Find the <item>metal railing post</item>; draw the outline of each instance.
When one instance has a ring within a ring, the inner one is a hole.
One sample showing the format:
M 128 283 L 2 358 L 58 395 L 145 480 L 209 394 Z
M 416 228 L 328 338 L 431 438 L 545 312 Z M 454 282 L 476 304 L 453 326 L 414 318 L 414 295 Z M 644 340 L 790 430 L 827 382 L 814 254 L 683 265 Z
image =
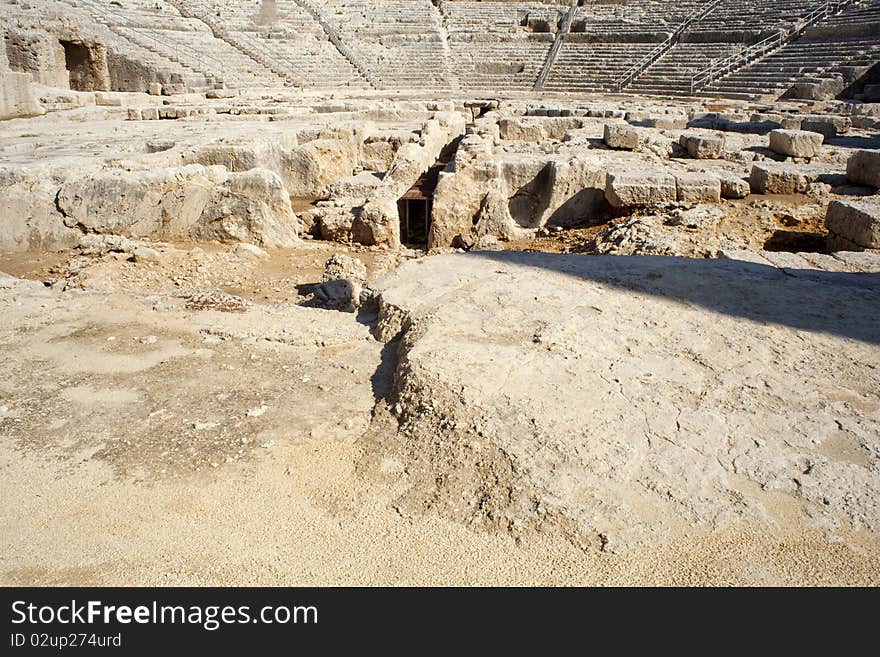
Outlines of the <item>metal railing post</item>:
M 798 22 L 786 30 L 780 30 L 776 34 L 746 48 L 741 52 L 721 60 L 717 64 L 714 60 L 706 69 L 692 78 L 692 93 L 697 90 L 709 86 L 722 77 L 784 45 L 795 35 L 802 33 L 809 26 L 833 13 L 837 13 L 847 6 L 853 4 L 859 0 L 825 0 L 822 4 L 809 13 Z M 700 79 L 702 73 L 708 73 L 705 83 L 701 84 Z

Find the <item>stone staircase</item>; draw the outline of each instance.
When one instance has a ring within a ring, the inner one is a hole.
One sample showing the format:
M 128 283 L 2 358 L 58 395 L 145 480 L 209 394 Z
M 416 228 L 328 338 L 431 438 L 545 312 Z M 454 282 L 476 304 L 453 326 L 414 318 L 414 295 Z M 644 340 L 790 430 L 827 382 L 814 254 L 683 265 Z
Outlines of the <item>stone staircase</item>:
M 752 43 L 777 32 L 790 29 L 818 6 L 818 0 L 722 0 L 711 12 L 690 26 L 688 31 L 696 41 L 719 41 Z
M 641 60 L 631 67 L 618 82 L 618 91 L 622 91 L 628 87 L 660 59 L 665 57 L 680 41 L 691 24 L 700 20 L 716 8 L 723 0 L 712 0 L 702 7 L 696 10 L 686 18 L 666 40 L 659 45 Z M 664 61 L 671 62 L 689 61 L 679 57 L 674 57 Z M 667 68 L 666 71 L 675 74 L 675 70 Z M 657 69 L 662 70 L 663 64 Z
M 869 66 L 874 62 L 880 61 L 880 36 L 872 38 L 840 38 L 835 40 L 802 38 L 787 44 L 779 50 L 758 62 L 735 72 L 703 90 L 702 95 L 744 99 L 753 99 L 770 94 L 779 95 L 798 82 L 821 82 L 826 73 L 842 66 Z
M 483 2 L 438 0 L 440 9 L 446 19 L 451 67 L 457 72 L 461 88 L 476 91 L 500 91 L 529 90 L 533 88 L 555 38 L 549 31 L 544 33 L 529 31 L 528 22 L 545 22 L 549 25 L 556 25 L 564 6 L 550 5 L 537 2 Z
M 651 65 L 626 88 L 627 92 L 648 95 L 689 95 L 691 91 L 691 77 L 707 66 L 711 60 L 727 57 L 743 49 L 746 44 L 726 43 L 679 43 L 672 46 L 664 56 Z
M 735 69 L 703 88 L 700 95 L 720 96 L 743 99 L 753 99 L 766 95 L 779 95 L 798 83 L 821 82 L 826 75 L 840 67 L 856 67 L 869 66 L 880 60 L 880 0 L 863 0 L 840 8 L 839 12 L 823 17 L 800 28 L 777 48 L 747 65 Z
M 440 36 L 443 53 L 443 57 L 448 76 L 447 78 L 450 89 L 455 90 L 460 90 L 461 86 L 459 82 L 457 72 L 452 65 L 452 54 L 449 42 L 449 33 L 446 15 L 443 10 L 442 4 L 440 0 L 430 0 L 430 4 L 433 9 L 436 23 L 436 28 Z
M 429 0 L 325 0 L 323 10 L 328 19 L 333 21 L 343 42 L 350 47 L 354 55 L 367 70 L 376 87 L 384 89 L 452 88 L 456 85 L 450 60 L 449 37 L 441 10 Z
M 269 17 L 262 14 L 262 6 L 251 0 L 225 0 L 221 2 L 209 3 L 212 15 L 224 26 L 231 37 L 257 50 L 272 61 L 275 66 L 296 75 L 303 85 L 312 88 L 366 88 L 370 85 L 363 76 L 329 39 L 328 34 L 312 13 L 300 3 L 293 0 L 275 0 L 276 14 Z
M 631 42 L 646 41 L 661 42 L 694 14 L 704 9 L 708 0 L 655 0 L 648 2 L 621 2 L 587 3 L 580 7 L 572 25 L 571 33 L 580 33 L 592 35 L 594 41 L 627 41 Z M 662 38 L 657 38 L 657 34 L 662 34 Z
M 217 20 L 211 17 L 208 6 L 202 3 L 193 2 L 185 3 L 180 0 L 166 0 L 167 3 L 177 9 L 181 16 L 201 21 L 206 25 L 215 38 L 227 44 L 240 53 L 252 60 L 255 65 L 265 68 L 280 79 L 294 86 L 304 86 L 302 79 L 294 75 L 284 67 L 277 66 L 269 55 L 260 48 L 236 38 Z
M 57 4 L 69 6 L 74 11 L 84 12 L 98 26 L 108 31 L 111 36 L 106 45 L 112 50 L 155 71 L 161 72 L 160 78 L 176 80 L 178 84 L 191 89 L 204 89 L 222 81 L 222 68 L 199 53 L 191 50 L 187 45 L 175 45 L 158 36 L 132 29 L 132 26 L 145 25 L 153 28 L 159 23 L 154 13 L 143 13 L 138 6 L 124 10 L 110 4 L 109 0 L 66 0 Z
M 566 38 L 565 46 L 560 53 L 544 87 L 545 90 L 565 92 L 609 92 L 617 90 L 619 80 L 634 64 L 642 59 L 656 47 L 658 43 L 609 43 L 581 42 L 574 40 L 580 35 L 572 34 Z
M 330 41 L 341 55 L 348 61 L 355 71 L 374 88 L 379 88 L 379 84 L 372 74 L 368 67 L 363 64 L 351 46 L 343 40 L 337 27 L 330 23 L 323 13 L 319 11 L 316 7 L 306 0 L 294 0 L 296 4 L 305 9 L 316 21 L 324 31 Z M 327 7 L 327 2 L 322 6 Z
M 556 35 L 545 62 L 534 86 L 535 90 L 541 90 L 544 86 L 557 57 L 563 45 L 565 36 L 569 33 L 578 9 L 578 4 L 579 0 L 572 0 L 569 11 L 566 14 L 561 26 Z

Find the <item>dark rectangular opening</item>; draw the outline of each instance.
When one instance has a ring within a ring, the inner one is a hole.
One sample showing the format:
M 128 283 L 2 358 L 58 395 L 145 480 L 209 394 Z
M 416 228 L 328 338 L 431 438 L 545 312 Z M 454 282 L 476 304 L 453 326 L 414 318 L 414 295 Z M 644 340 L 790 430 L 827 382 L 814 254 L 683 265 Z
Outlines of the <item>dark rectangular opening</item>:
M 70 89 L 77 91 L 91 91 L 104 90 L 98 73 L 100 69 L 99 62 L 95 61 L 95 55 L 94 50 L 84 43 L 62 40 L 60 42 L 64 49 L 65 57 L 65 66 L 69 73 Z
M 403 198 L 398 201 L 398 210 L 400 218 L 400 238 L 402 244 L 422 246 L 427 244 L 431 218 L 432 206 L 432 200 L 425 198 Z

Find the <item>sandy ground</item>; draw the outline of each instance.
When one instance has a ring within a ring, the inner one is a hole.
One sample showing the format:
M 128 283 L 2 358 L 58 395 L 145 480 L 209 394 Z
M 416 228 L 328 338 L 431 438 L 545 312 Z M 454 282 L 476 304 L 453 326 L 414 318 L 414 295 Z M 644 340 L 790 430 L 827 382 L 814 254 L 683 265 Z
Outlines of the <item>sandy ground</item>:
M 520 536 L 466 525 L 430 512 L 414 514 L 396 504 L 403 486 L 399 472 L 378 447 L 393 438 L 397 427 L 381 403 L 392 381 L 384 346 L 371 336 L 370 318 L 284 304 L 254 305 L 245 313 L 193 312 L 170 292 L 65 292 L 8 282 L 0 294 L 4 322 L 0 331 L 0 497 L 0 583 L 10 585 L 190 585 L 715 584 L 880 584 L 880 552 L 875 535 L 857 532 L 830 543 L 824 533 L 785 520 L 794 514 L 789 496 L 763 492 L 766 510 L 781 521 L 773 532 L 742 522 L 717 531 L 688 527 L 664 543 L 616 553 L 580 549 L 556 531 L 536 532 Z M 307 283 L 314 275 L 307 266 L 292 278 Z M 42 264 L 22 258 L 22 267 L 38 273 Z
M 50 458 L 23 455 L 5 445 L 0 453 L 1 489 L 4 498 L 2 583 L 6 585 L 346 585 L 598 584 L 719 585 L 880 584 L 880 559 L 854 552 L 841 544 L 830 544 L 818 533 L 807 532 L 779 538 L 743 529 L 683 538 L 667 545 L 624 555 L 584 553 L 558 537 L 539 535 L 518 543 L 505 535 L 485 533 L 433 517 L 404 518 L 388 506 L 389 495 L 380 482 L 364 481 L 355 474 L 360 451 L 357 444 L 284 446 L 246 467 L 227 468 L 180 482 L 141 483 L 115 477 L 99 464 L 68 465 Z

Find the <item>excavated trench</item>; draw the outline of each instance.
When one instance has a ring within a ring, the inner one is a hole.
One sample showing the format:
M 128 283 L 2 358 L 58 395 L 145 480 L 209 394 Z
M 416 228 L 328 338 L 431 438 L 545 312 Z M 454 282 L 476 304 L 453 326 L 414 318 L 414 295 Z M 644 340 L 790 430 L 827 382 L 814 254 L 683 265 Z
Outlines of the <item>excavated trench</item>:
M 398 210 L 400 221 L 400 242 L 406 246 L 427 247 L 433 215 L 433 200 L 440 174 L 447 167 L 454 157 L 462 138 L 458 137 L 443 148 L 437 160 L 429 168 L 398 201 Z

